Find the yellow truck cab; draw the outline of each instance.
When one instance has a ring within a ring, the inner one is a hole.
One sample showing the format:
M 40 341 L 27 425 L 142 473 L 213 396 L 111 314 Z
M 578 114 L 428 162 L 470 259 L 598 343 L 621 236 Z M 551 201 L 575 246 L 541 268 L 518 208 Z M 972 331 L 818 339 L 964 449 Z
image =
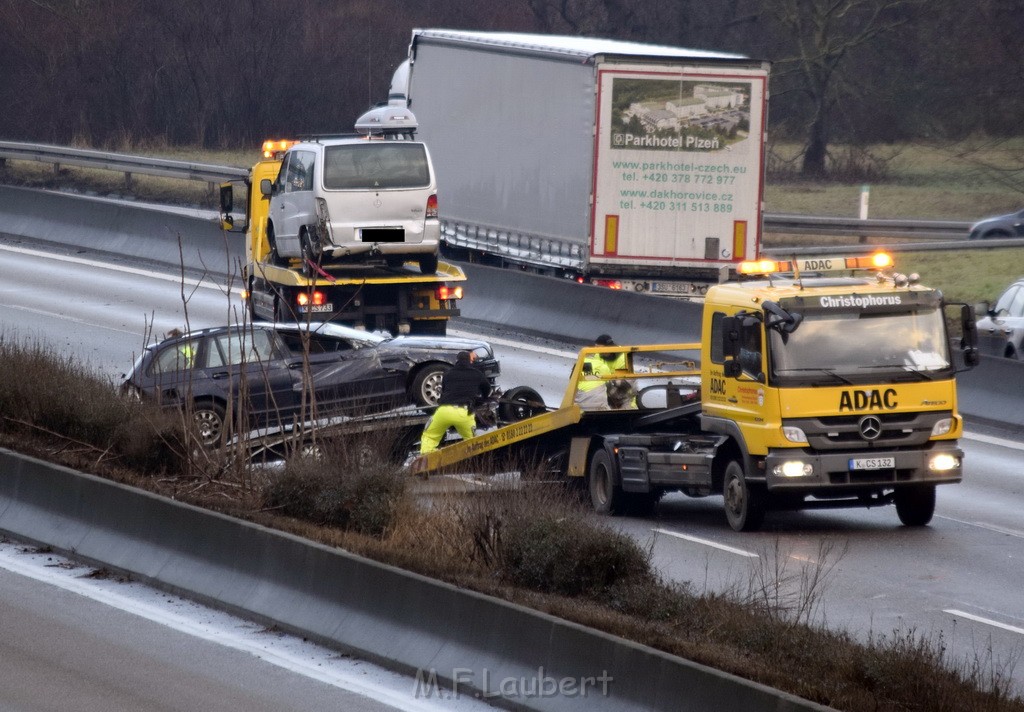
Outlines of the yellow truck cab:
M 524 419 L 424 456 L 414 464 L 414 471 L 428 473 L 484 456 L 508 456 L 512 462 L 534 461 L 551 471 L 586 485 L 596 512 L 607 514 L 648 512 L 665 492 L 678 491 L 694 497 L 722 494 L 727 521 L 737 531 L 756 530 L 768 511 L 894 505 L 902 524 L 922 527 L 934 516 L 936 485 L 960 482 L 963 475 L 963 454 L 957 443 L 963 427 L 956 400 L 955 373 L 978 363 L 973 309 L 965 304 L 946 304 L 940 292 L 920 285 L 916 276 L 894 273 L 888 254 L 742 263 L 743 278 L 711 287 L 704 300 L 701 343 L 586 348 L 581 351 L 560 407 L 549 409 L 533 401 Z M 586 359 L 602 352 L 611 357 L 626 353 L 626 368 L 606 376 L 608 400 L 596 409 L 579 397 L 579 383 L 595 377 L 585 373 Z M 612 392 L 632 383 L 632 393 L 613 402 Z
M 713 286 L 705 298 L 702 331 L 702 430 L 729 437 L 742 470 L 724 473 L 723 490 L 727 513 L 736 528 L 746 528 L 772 505 L 800 504 L 806 495 L 826 503 L 854 497 L 869 505 L 876 498 L 892 498 L 905 525 L 928 523 L 935 507 L 935 485 L 961 481 L 963 452 L 956 446 L 963 427 L 956 405 L 957 352 L 947 334 L 947 309 L 940 292 L 919 284 L 916 277 L 890 272 L 891 258 L 884 253 L 865 257 L 831 257 L 745 264 L 740 270 L 752 278 Z M 975 364 L 973 313 L 964 304 L 952 318 L 962 332 L 966 366 Z

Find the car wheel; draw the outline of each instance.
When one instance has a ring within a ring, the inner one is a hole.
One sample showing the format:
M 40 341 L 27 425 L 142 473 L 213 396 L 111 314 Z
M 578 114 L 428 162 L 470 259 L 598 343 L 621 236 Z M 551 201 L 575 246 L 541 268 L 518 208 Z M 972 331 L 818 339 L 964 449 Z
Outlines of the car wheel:
M 611 456 L 602 448 L 593 453 L 587 475 L 587 482 L 592 504 L 597 514 L 610 515 L 617 515 L 623 512 L 625 501 L 625 497 L 620 485 L 616 481 L 616 468 Z
M 725 470 L 723 481 L 723 494 L 726 517 L 731 527 L 736 531 L 756 531 L 762 525 L 765 514 L 764 499 L 760 489 L 750 485 L 746 480 L 742 465 L 737 461 L 730 461 Z
M 302 271 L 305 276 L 310 277 L 314 276 L 316 272 L 314 265 L 318 267 L 320 263 L 321 253 L 319 242 L 315 240 L 313 236 L 307 228 L 303 228 L 300 233 L 300 252 L 302 263 Z
M 1013 237 L 1010 233 L 1002 230 L 995 230 L 986 233 L 982 235 L 982 239 L 1001 239 Z
M 896 490 L 894 494 L 894 499 L 899 519 L 906 527 L 919 527 L 927 525 L 933 517 L 936 503 L 936 485 L 924 485 L 904 487 Z
M 267 223 L 266 234 L 269 250 L 269 261 L 271 264 L 278 265 L 284 264 L 285 261 L 280 257 L 276 243 L 276 237 L 272 223 Z
M 410 400 L 419 407 L 432 407 L 437 405 L 440 397 L 443 377 L 450 367 L 446 364 L 434 363 L 425 366 L 418 371 L 412 380 L 409 391 Z
M 499 416 L 502 421 L 508 423 L 513 423 L 545 412 L 546 408 L 542 398 L 534 389 L 524 386 L 520 386 L 511 389 L 502 395 L 499 406 Z
M 424 274 L 434 274 L 437 272 L 439 260 L 437 254 L 433 254 L 429 255 L 424 255 L 419 257 L 418 261 L 421 273 Z
M 223 439 L 226 434 L 225 429 L 226 425 L 225 410 L 223 406 L 213 401 L 200 401 L 193 404 L 192 415 L 196 436 L 203 448 L 214 448 L 221 444 Z

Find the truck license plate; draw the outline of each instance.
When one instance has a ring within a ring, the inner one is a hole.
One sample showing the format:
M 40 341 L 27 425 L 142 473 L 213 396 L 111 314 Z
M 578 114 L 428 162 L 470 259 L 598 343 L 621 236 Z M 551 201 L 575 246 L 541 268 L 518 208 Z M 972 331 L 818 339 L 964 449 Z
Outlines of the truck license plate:
M 850 470 L 868 470 L 891 469 L 895 468 L 895 457 L 883 457 L 881 458 L 854 458 L 849 460 L 849 466 Z
M 298 313 L 325 313 L 333 312 L 333 303 L 326 303 L 326 304 L 307 306 L 298 306 Z
M 689 283 L 659 282 L 651 282 L 651 292 L 670 293 L 690 293 L 691 289 Z

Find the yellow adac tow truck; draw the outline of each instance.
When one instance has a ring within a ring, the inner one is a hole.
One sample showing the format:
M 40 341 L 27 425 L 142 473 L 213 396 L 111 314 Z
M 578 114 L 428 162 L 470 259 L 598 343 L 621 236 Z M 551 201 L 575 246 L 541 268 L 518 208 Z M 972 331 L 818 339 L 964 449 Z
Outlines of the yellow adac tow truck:
M 737 531 L 756 530 L 771 510 L 895 505 L 900 521 L 907 526 L 926 526 L 934 514 L 937 485 L 961 482 L 963 472 L 962 419 L 957 410 L 955 374 L 978 363 L 973 307 L 945 302 L 939 291 L 920 285 L 916 276 L 895 273 L 889 254 L 743 263 L 740 278 L 710 288 L 704 301 L 701 342 L 589 348 L 580 351 L 561 404 L 552 410 L 535 403 L 529 417 L 418 457 L 410 467 L 421 475 L 470 464 L 481 457 L 499 457 L 518 464 L 536 464 L 559 476 L 585 485 L 597 512 L 608 514 L 649 512 L 665 492 L 680 491 L 690 496 L 722 495 L 728 523 Z M 582 409 L 576 397 L 586 358 L 595 353 L 628 354 L 628 369 L 602 378 L 618 389 L 633 384 L 622 408 Z

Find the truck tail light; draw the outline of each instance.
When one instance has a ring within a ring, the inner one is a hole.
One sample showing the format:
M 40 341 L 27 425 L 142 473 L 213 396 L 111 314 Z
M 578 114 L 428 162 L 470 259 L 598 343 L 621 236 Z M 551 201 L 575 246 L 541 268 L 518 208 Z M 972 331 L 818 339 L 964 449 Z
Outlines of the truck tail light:
M 622 290 L 622 285 L 621 281 L 612 279 L 596 279 L 592 280 L 593 284 L 615 290 Z
M 461 299 L 463 296 L 463 290 L 461 286 L 455 287 L 444 285 L 436 288 L 436 296 L 438 300 L 444 300 Z
M 426 206 L 426 218 L 438 218 L 438 205 L 437 194 L 429 195 Z
M 325 304 L 327 301 L 325 294 L 317 289 L 311 292 L 301 292 L 297 294 L 296 301 L 299 306 L 317 306 Z

